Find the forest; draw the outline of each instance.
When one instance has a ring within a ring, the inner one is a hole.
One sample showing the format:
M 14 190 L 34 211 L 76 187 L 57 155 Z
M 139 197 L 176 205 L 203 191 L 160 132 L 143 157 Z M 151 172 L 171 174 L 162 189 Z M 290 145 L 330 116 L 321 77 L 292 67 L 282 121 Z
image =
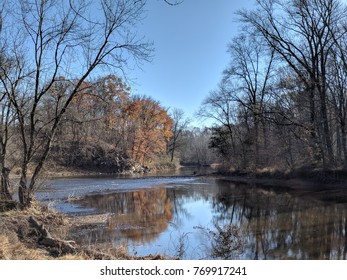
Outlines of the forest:
M 313 169 L 345 169 L 347 165 L 347 147 L 346 124 L 347 102 L 346 98 L 347 82 L 347 9 L 343 2 L 336 0 L 257 0 L 254 8 L 250 10 L 241 10 L 236 13 L 241 26 L 239 34 L 232 39 L 228 47 L 231 63 L 226 67 L 218 87 L 205 98 L 199 112 L 199 116 L 214 119 L 216 124 L 212 129 L 211 148 L 215 149 L 224 160 L 236 169 L 250 170 L 265 169 L 291 170 L 300 168 Z
M 142 172 L 163 168 L 175 168 L 181 164 L 222 164 L 229 169 L 250 171 L 266 169 L 286 171 L 302 168 L 343 169 L 347 168 L 347 99 L 347 7 L 340 0 L 257 0 L 253 9 L 238 11 L 236 16 L 241 27 L 239 32 L 228 45 L 230 60 L 216 88 L 205 97 L 197 114 L 201 119 L 211 119 L 214 124 L 208 128 L 193 128 L 182 110 L 175 108 L 166 108 L 149 96 L 134 94 L 123 75 L 130 66 L 150 62 L 154 52 L 153 45 L 137 34 L 136 27 L 145 11 L 146 1 L 101 1 L 93 3 L 70 1 L 6 1 L 1 5 L 0 46 L 0 86 L 1 90 L 0 135 L 0 167 L 1 171 L 0 200 L 11 201 L 13 197 L 9 176 L 19 176 L 18 198 L 22 206 L 30 206 L 40 176 L 48 169 L 57 170 L 61 168 L 113 173 Z M 97 7 L 98 19 L 91 19 L 90 11 Z

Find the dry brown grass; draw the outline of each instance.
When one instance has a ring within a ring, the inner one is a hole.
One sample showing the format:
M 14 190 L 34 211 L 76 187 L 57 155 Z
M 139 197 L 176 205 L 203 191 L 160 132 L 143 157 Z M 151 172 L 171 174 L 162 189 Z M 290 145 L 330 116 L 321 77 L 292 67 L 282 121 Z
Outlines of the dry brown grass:
M 50 258 L 46 251 L 42 249 L 37 248 L 33 249 L 30 248 L 16 238 L 15 237 L 11 237 L 4 235 L 0 235 L 0 259 L 5 260 L 37 260 L 48 259 Z
M 58 257 L 54 257 L 50 255 L 48 251 L 43 248 L 30 248 L 24 243 L 15 238 L 11 240 L 8 236 L 4 235 L 0 235 L 0 260 L 89 260 L 94 259 L 84 253 L 72 254 L 65 255 Z
M 31 208 L 24 210 L 13 210 L 0 213 L 0 259 L 15 260 L 24 260 L 29 259 L 34 260 L 49 259 L 53 258 L 46 249 L 38 245 L 38 239 L 39 237 L 37 231 L 29 225 L 28 219 L 31 215 L 46 225 L 47 229 L 53 233 L 57 237 L 62 238 L 66 236 L 68 229 L 68 224 L 62 215 L 49 210 L 47 207 L 39 205 L 38 203 L 34 202 Z

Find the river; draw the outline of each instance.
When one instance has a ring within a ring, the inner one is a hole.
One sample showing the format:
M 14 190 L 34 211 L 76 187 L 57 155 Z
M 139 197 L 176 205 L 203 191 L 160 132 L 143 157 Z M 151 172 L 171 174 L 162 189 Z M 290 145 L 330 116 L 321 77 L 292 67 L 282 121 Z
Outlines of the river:
M 341 189 L 328 191 L 323 188 L 319 191 L 295 192 L 282 188 L 266 188 L 253 185 L 237 184 L 221 178 L 210 176 L 195 176 L 196 171 L 189 169 L 182 174 L 169 174 L 158 176 L 132 177 L 108 176 L 54 179 L 36 193 L 38 199 L 61 212 L 77 216 L 99 214 L 102 219 L 97 227 L 78 228 L 71 233 L 78 242 L 85 244 L 102 244 L 115 247 L 123 246 L 133 255 L 161 254 L 170 257 L 177 257 L 181 259 L 326 259 L 347 259 L 347 192 Z

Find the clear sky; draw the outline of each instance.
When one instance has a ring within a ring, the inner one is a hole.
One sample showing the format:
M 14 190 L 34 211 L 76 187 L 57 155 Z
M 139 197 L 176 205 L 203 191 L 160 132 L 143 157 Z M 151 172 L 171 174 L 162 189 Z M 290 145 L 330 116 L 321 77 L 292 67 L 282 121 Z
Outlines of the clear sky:
M 140 27 L 139 33 L 143 34 L 149 41 L 153 41 L 155 50 L 153 62 L 144 64 L 141 70 L 130 71 L 130 77 L 135 81 L 132 85 L 133 93 L 150 96 L 159 101 L 165 108 L 179 108 L 185 111 L 186 115 L 194 120 L 193 125 L 200 125 L 194 115 L 203 100 L 211 90 L 215 89 L 221 78 L 221 74 L 230 61 L 226 50 L 231 38 L 237 34 L 238 27 L 237 18 L 234 13 L 241 8 L 252 7 L 253 0 L 186 0 L 178 6 L 170 6 L 162 0 L 147 0 L 147 15 Z

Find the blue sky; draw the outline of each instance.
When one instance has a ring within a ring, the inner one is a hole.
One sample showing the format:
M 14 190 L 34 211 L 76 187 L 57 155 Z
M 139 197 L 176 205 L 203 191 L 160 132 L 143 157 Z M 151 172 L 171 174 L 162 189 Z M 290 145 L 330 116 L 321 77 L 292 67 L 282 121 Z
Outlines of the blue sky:
M 210 91 L 214 89 L 220 81 L 222 72 L 229 62 L 229 58 L 226 49 L 232 37 L 236 35 L 238 28 L 235 13 L 238 9 L 252 6 L 253 0 L 234 1 L 230 0 L 186 0 L 178 6 L 169 6 L 162 0 L 147 0 L 147 15 L 140 27 L 140 31 L 148 40 L 153 42 L 155 50 L 153 62 L 142 65 L 142 70 L 135 70 L 128 73 L 133 81 L 132 85 L 133 93 L 150 96 L 159 101 L 165 108 L 179 108 L 185 111 L 186 115 L 194 120 L 193 125 L 200 125 L 194 114 L 198 109 L 202 101 Z

